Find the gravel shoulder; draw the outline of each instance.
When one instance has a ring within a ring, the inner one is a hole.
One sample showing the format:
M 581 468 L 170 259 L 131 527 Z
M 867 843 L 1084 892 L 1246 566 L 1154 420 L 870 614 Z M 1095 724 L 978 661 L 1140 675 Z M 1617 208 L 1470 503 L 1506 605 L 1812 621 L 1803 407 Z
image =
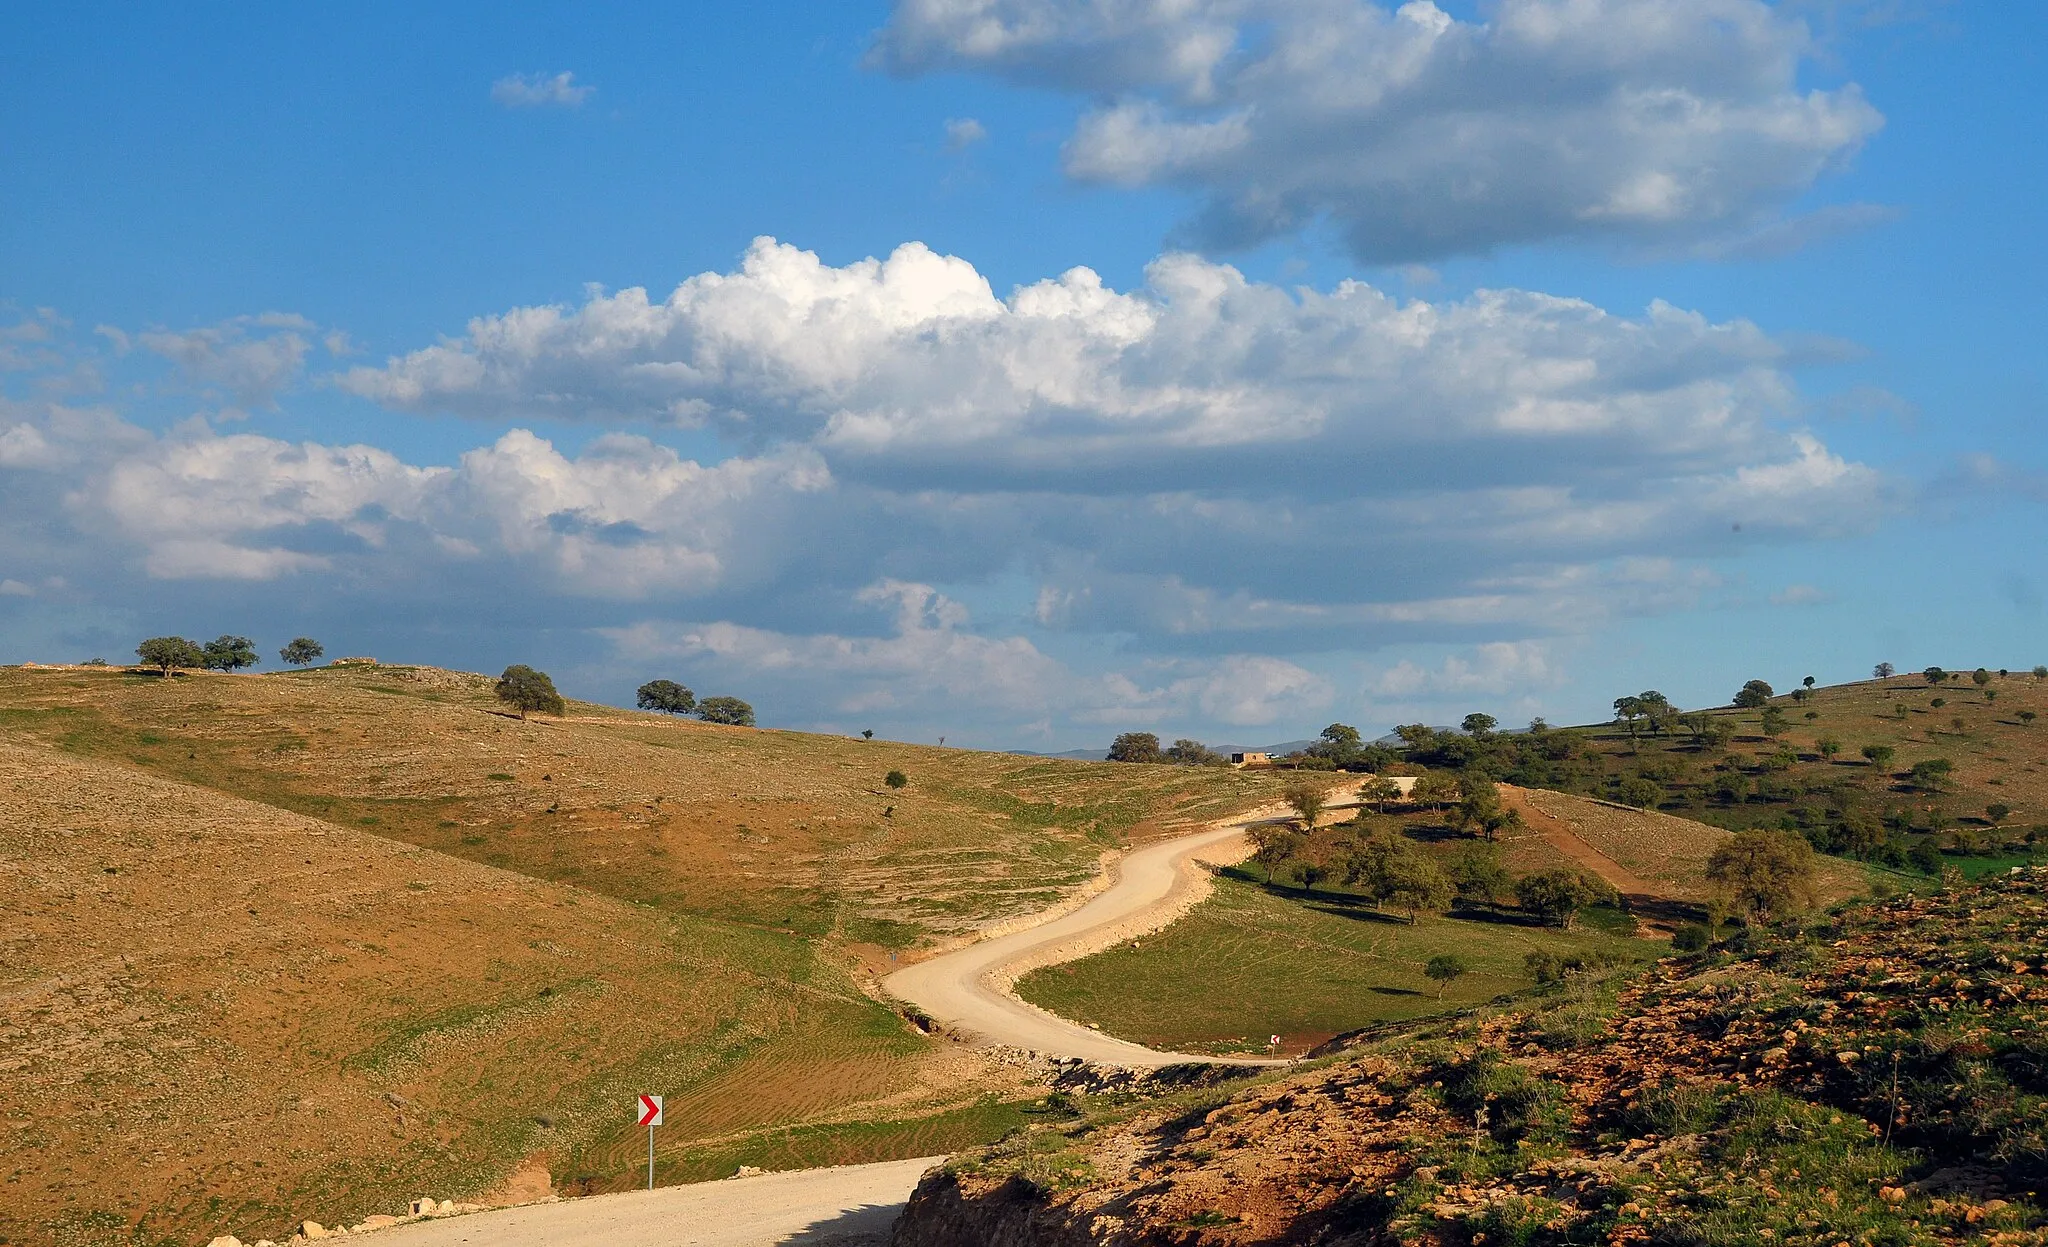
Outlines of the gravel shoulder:
M 876 1247 L 887 1242 L 892 1225 L 921 1176 L 945 1158 L 927 1157 L 873 1164 L 785 1172 L 530 1205 L 444 1219 L 416 1222 L 374 1233 L 378 1247 L 768 1247 L 779 1243 L 839 1247 Z

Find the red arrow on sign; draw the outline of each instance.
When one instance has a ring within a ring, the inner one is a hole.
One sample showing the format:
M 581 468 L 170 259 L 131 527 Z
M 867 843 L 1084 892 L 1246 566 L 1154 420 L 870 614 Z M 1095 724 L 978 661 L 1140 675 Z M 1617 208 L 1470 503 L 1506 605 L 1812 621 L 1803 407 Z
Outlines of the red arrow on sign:
M 640 1109 L 638 1125 L 651 1127 L 663 1124 L 664 1101 L 662 1096 L 642 1094 L 638 1097 Z

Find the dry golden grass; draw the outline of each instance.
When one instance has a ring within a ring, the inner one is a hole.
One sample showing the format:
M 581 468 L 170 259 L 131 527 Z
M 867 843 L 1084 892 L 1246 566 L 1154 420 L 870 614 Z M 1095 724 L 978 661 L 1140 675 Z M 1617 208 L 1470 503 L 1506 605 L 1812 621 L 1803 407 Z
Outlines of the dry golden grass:
M 1208 768 L 1130 767 L 716 726 L 573 702 L 566 720 L 499 714 L 485 677 L 425 668 L 331 668 L 257 676 L 187 675 L 170 680 L 118 672 L 0 670 L 0 730 L 82 756 L 114 759 L 195 784 L 466 858 L 673 910 L 898 947 L 1042 907 L 1093 871 L 1101 850 L 1256 803 L 1273 789 L 1272 776 Z M 905 770 L 912 784 L 896 793 L 881 784 L 889 769 Z
M 1803 701 L 1783 694 L 1772 702 L 1786 717 L 1788 728 L 1775 740 L 1761 734 L 1759 711 L 1723 709 L 1708 713 L 1734 721 L 1738 734 L 1727 755 L 1753 770 L 1758 760 L 1789 745 L 1801 758 L 1778 777 L 1801 790 L 1838 786 L 1860 794 L 1864 805 L 1875 812 L 1914 811 L 1940 825 L 1984 823 L 1987 805 L 2010 806 L 2006 826 L 2048 825 L 2048 681 L 2017 670 L 2001 677 L 1993 670 L 1989 683 L 1979 687 L 1966 672 L 1935 687 L 1918 674 L 1814 688 Z M 1664 762 L 1694 785 L 1709 777 L 1700 768 L 1705 759 L 1684 735 L 1660 738 L 1645 734 L 1633 745 L 1621 727 L 1604 725 L 1583 729 L 1603 754 L 1608 774 L 1620 775 Z M 1730 825 L 1774 825 L 1784 805 L 1723 806 L 1694 793 L 1689 812 Z M 1945 793 L 1918 792 L 1901 779 L 1915 763 L 1937 758 L 1951 761 L 1955 768 Z M 1897 753 L 1886 768 L 1873 767 L 1859 755 L 1866 745 L 1890 745 Z M 1837 742 L 1842 750 L 1834 762 L 1823 761 L 1816 752 L 1823 738 Z
M 1662 895 L 1697 902 L 1707 900 L 1713 889 L 1705 874 L 1708 859 L 1719 844 L 1731 838 L 1733 833 L 1695 821 L 1544 790 L 1519 790 L 1522 799 L 1569 828 L 1571 833 Z M 1863 872 L 1852 863 L 1824 857 L 1817 859 L 1820 899 L 1830 901 L 1842 899 L 1864 890 Z
M 480 1195 L 524 1159 L 538 1156 L 564 1187 L 593 1191 L 631 1182 L 641 1137 L 626 1118 L 633 1093 L 658 1089 L 671 1096 L 663 1172 L 696 1176 L 718 1156 L 799 1153 L 872 1160 L 1008 1119 L 977 1104 L 1006 1081 L 915 1033 L 865 991 L 865 965 L 1045 903 L 1091 870 L 1102 848 L 1262 799 L 1271 780 L 1220 771 L 1075 763 L 706 726 L 579 704 L 564 721 L 499 715 L 484 678 L 425 669 L 333 670 L 257 677 L 0 670 L 0 892 L 0 1104 L 7 1126 L 0 1175 L 0 1241 L 194 1243 L 220 1232 L 281 1239 L 292 1217 L 336 1223 L 400 1209 L 411 1195 Z M 892 767 L 913 777 L 900 794 L 880 784 Z
M 679 1093 L 678 1139 L 786 1123 L 911 1086 L 926 1047 L 801 939 L 673 915 L 455 859 L 124 769 L 0 743 L 0 889 L 8 916 L 0 973 L 0 1096 L 10 1134 L 0 1233 L 13 1243 L 142 1225 L 147 1236 L 200 1241 L 223 1229 L 279 1238 L 293 1216 L 334 1222 L 397 1209 L 422 1190 L 475 1196 L 528 1154 L 545 1154 L 566 1177 L 585 1153 L 613 1148 L 631 1095 L 653 1086 Z M 773 1065 L 777 1095 L 701 1095 Z

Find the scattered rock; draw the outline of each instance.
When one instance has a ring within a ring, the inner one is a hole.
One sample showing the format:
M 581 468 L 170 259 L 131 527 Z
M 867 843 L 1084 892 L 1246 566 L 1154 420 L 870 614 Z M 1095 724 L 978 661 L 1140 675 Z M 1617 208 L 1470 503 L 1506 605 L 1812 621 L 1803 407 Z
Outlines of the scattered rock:
M 736 1179 L 760 1176 L 767 1171 L 757 1167 L 742 1164 L 732 1176 Z
M 245 1247 L 235 1235 L 223 1235 L 216 1237 L 209 1242 L 208 1247 Z
M 307 1220 L 302 1223 L 300 1233 L 306 1240 L 317 1240 L 329 1237 L 329 1231 L 317 1221 Z

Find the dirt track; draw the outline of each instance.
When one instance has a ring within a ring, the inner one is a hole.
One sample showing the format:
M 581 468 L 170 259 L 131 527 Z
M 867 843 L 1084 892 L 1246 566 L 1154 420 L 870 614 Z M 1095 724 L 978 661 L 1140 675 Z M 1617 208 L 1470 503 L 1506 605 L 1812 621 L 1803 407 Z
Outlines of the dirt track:
M 858 1247 L 886 1244 L 892 1224 L 922 1174 L 945 1158 L 939 1156 L 865 1165 L 795 1171 L 591 1197 L 415 1223 L 375 1233 L 378 1247 L 596 1247 L 770 1247 L 777 1244 Z
M 1526 824 L 1541 833 L 1554 848 L 1613 887 L 1624 896 L 1661 900 L 1674 898 L 1674 894 L 1668 889 L 1638 876 L 1582 838 L 1565 820 L 1536 806 L 1525 790 L 1502 783 L 1499 788 L 1506 806 L 1521 813 Z
M 1266 807 L 1195 833 L 1142 848 L 1120 860 L 1113 885 L 1079 908 L 1031 927 L 955 950 L 889 975 L 883 986 L 896 997 L 912 1002 L 939 1023 L 1007 1046 L 1125 1068 L 1151 1068 L 1191 1061 L 1215 1062 L 1218 1058 L 1154 1050 L 1075 1024 L 1018 999 L 1009 990 L 1017 977 L 1035 968 L 1072 960 L 1162 928 L 1208 894 L 1211 879 L 1201 863 L 1226 864 L 1242 860 L 1251 849 L 1243 831 L 1248 824 L 1280 816 L 1281 807 Z

